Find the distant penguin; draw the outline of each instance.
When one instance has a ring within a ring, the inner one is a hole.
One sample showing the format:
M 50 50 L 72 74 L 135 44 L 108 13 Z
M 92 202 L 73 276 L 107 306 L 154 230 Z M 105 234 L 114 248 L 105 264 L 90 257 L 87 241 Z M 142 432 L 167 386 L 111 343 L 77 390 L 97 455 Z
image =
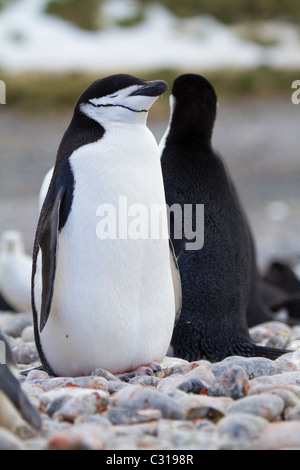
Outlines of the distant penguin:
M 300 281 L 292 266 L 288 262 L 279 260 L 273 260 L 267 268 L 263 276 L 263 280 L 269 283 L 274 286 L 276 286 L 282 290 L 290 294 L 300 294 Z
M 289 293 L 285 291 L 279 287 L 269 282 L 262 280 L 259 286 L 259 290 L 260 296 L 264 303 L 273 313 L 273 319 L 276 319 L 279 315 L 279 319 L 282 318 L 285 320 L 281 320 L 290 325 L 290 326 L 299 325 L 300 321 L 300 293 Z
M 3 298 L 9 306 L 10 305 L 16 312 L 31 312 L 31 281 L 32 259 L 25 251 L 23 238 L 20 232 L 14 230 L 4 231 L 1 237 L 0 246 L 0 291 Z
M 273 260 L 267 268 L 266 272 L 263 274 L 260 288 L 261 296 L 272 311 L 276 312 L 282 309 L 286 311 L 288 315 L 286 322 L 292 325 L 295 324 L 299 324 L 300 314 L 300 283 L 296 269 L 293 264 L 286 261 L 277 260 Z
M 192 361 L 205 358 L 211 361 L 219 361 L 230 355 L 253 356 L 262 356 L 274 359 L 287 351 L 257 346 L 251 342 L 246 321 L 246 312 L 250 290 L 251 266 L 251 248 L 248 228 L 227 171 L 220 157 L 214 152 L 211 142 L 213 128 L 216 116 L 217 98 L 214 88 L 204 77 L 194 74 L 185 74 L 178 77 L 174 82 L 170 99 L 171 115 L 169 124 L 160 144 L 161 160 L 167 203 L 170 208 L 175 204 L 179 204 L 184 212 L 185 205 L 192 204 L 195 209 L 198 204 L 204 204 L 204 245 L 200 250 L 187 249 L 187 242 L 178 259 L 182 285 L 182 306 L 181 315 L 175 328 L 171 343 L 174 350 L 174 355 Z M 182 218 L 173 222 L 174 227 L 185 236 L 185 227 L 182 223 Z M 195 210 L 193 212 L 193 231 L 197 233 Z M 170 235 L 176 247 L 176 242 L 170 226 Z
M 102 368 L 116 374 L 132 371 L 149 365 L 150 369 L 162 360 L 168 350 L 174 325 L 180 309 L 180 284 L 178 268 L 168 237 L 167 214 L 158 146 L 154 137 L 146 125 L 149 108 L 168 87 L 164 81 L 148 81 L 125 74 L 118 74 L 94 81 L 78 99 L 71 122 L 62 139 L 58 152 L 52 178 L 41 212 L 37 228 L 34 249 L 32 279 L 32 301 L 36 344 L 44 369 L 55 375 L 71 376 L 88 375 L 96 368 Z M 120 196 L 125 197 L 131 219 L 141 205 L 149 213 L 153 204 L 163 207 L 161 221 L 167 237 L 131 237 L 124 233 L 113 236 L 99 236 L 98 225 L 109 219 L 113 211 L 121 219 L 126 215 L 120 204 Z
M 22 389 L 19 381 L 16 376 L 15 366 L 11 350 L 7 338 L 0 334 L 0 419 L 0 426 L 4 427 L 13 432 L 17 432 L 19 428 L 24 427 L 24 420 L 36 429 L 39 430 L 42 426 L 42 422 L 39 413 L 30 402 Z

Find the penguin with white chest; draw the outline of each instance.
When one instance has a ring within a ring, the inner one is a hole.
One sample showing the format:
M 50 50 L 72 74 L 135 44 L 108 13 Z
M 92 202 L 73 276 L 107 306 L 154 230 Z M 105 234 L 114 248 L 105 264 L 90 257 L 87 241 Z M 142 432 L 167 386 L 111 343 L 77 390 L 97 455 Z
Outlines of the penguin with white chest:
M 60 144 L 52 177 L 39 219 L 34 248 L 32 278 L 32 302 L 36 343 L 43 366 L 49 372 L 55 375 L 73 376 L 88 375 L 96 368 L 102 368 L 114 373 L 133 371 L 142 366 L 160 362 L 168 350 L 176 317 L 180 307 L 180 293 L 174 289 L 174 279 L 179 288 L 178 271 L 167 237 L 135 239 L 121 237 L 100 239 L 97 235 L 97 209 L 102 204 L 109 204 L 117 208 L 120 196 L 126 196 L 128 205 L 141 204 L 150 211 L 152 204 L 165 204 L 165 199 L 158 147 L 154 137 L 146 125 L 148 111 L 157 98 L 168 88 L 164 81 L 149 82 L 126 74 L 119 74 L 97 80 L 88 87 L 78 99 L 71 122 Z M 167 224 L 166 210 L 162 223 Z

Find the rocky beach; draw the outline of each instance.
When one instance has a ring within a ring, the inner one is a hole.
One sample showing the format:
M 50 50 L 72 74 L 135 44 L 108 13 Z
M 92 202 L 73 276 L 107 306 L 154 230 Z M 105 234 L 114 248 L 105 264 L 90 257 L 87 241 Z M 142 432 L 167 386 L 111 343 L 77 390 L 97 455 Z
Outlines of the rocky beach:
M 300 326 L 290 327 L 280 322 L 270 322 L 251 328 L 250 332 L 253 341 L 258 344 L 291 349 L 296 349 L 273 361 L 265 358 L 248 358 L 233 356 L 215 364 L 204 360 L 193 362 L 167 356 L 161 365 L 161 370 L 149 375 L 118 378 L 107 371 L 100 369 L 94 370 L 91 376 L 77 377 L 52 377 L 42 370 L 36 369 L 40 364 L 34 341 L 31 315 L 24 313 L 0 312 L 0 330 L 8 339 L 17 363 L 18 375 L 23 390 L 33 405 L 40 413 L 43 425 L 41 431 L 36 431 L 25 423 L 13 432 L 0 427 L 0 449 L 49 450 L 95 450 L 118 451 L 160 451 L 233 450 L 263 450 L 300 449 L 300 350 L 296 348 L 300 343 Z

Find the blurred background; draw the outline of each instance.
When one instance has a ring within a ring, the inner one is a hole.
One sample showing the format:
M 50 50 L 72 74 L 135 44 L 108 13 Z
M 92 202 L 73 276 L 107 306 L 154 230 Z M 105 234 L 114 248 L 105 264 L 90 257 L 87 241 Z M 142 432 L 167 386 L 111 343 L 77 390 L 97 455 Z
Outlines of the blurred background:
M 6 82 L 6 105 L 0 105 L 0 234 L 7 229 L 19 229 L 24 236 L 27 252 L 31 254 L 38 213 L 38 195 L 44 175 L 53 165 L 60 140 L 70 120 L 76 99 L 91 81 L 111 73 L 131 73 L 146 79 L 165 79 L 171 88 L 174 78 L 182 73 L 189 72 L 202 74 L 212 82 L 218 94 L 219 106 L 213 141 L 214 147 L 223 157 L 234 180 L 249 218 L 257 245 L 259 263 L 262 270 L 271 259 L 291 258 L 299 261 L 300 247 L 300 106 L 292 103 L 292 83 L 300 78 L 300 4 L 298 0 L 279 2 L 275 0 L 87 0 L 0 0 L 0 79 Z M 149 125 L 158 141 L 164 132 L 169 117 L 168 92 L 152 107 L 149 118 Z

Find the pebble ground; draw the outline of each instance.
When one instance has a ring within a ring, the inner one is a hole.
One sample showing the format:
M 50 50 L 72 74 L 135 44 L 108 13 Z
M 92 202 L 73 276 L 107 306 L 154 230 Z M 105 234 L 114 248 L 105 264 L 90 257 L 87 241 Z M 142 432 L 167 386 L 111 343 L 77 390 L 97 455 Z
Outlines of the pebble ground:
M 137 376 L 125 381 L 101 369 L 96 369 L 89 377 L 50 377 L 45 371 L 32 369 L 40 364 L 34 341 L 31 315 L 26 313 L 15 314 L 0 311 L 0 331 L 8 337 L 18 368 L 21 386 L 31 402 L 40 412 L 43 424 L 41 431 L 35 431 L 26 423 L 13 433 L 0 427 L 0 449 L 57 450 L 71 450 L 76 449 L 121 451 L 130 450 L 261 450 L 300 449 L 300 351 L 297 347 L 300 343 L 300 326 L 290 327 L 280 322 L 269 322 L 250 329 L 252 340 L 258 344 L 295 349 L 274 361 L 264 358 L 246 358 L 234 356 L 217 363 L 211 363 L 204 360 L 189 362 L 178 358 L 166 357 L 162 364 L 162 370 L 151 375 Z M 29 368 L 30 372 L 26 375 L 21 374 Z

